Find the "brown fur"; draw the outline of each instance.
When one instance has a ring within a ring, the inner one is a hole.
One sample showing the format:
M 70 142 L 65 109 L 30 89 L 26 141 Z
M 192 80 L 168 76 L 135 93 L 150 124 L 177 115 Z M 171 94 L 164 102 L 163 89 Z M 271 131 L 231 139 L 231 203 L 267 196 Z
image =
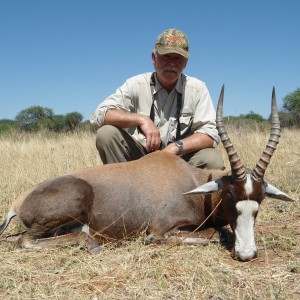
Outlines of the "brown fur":
M 32 246 L 28 241 L 52 237 L 71 230 L 84 224 L 88 224 L 94 236 L 101 240 L 113 239 L 117 240 L 136 236 L 138 232 L 148 229 L 148 233 L 162 240 L 166 234 L 175 228 L 201 224 L 214 206 L 211 196 L 193 195 L 183 195 L 183 193 L 224 174 L 220 171 L 209 171 L 198 169 L 190 165 L 180 158 L 163 152 L 158 151 L 139 160 L 125 163 L 107 165 L 84 169 L 71 174 L 44 181 L 18 197 L 13 205 L 14 211 L 23 225 L 27 228 L 27 232 L 17 243 L 18 247 L 32 248 Z M 214 227 L 220 224 L 211 222 Z M 221 225 L 227 223 L 223 221 Z

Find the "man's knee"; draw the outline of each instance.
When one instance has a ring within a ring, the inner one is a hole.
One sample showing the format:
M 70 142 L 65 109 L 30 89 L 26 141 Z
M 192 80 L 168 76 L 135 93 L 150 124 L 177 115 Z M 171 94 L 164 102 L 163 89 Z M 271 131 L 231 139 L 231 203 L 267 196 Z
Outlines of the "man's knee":
M 199 151 L 193 154 L 188 160 L 189 163 L 197 167 L 205 169 L 215 169 L 224 170 L 225 168 L 224 162 L 222 156 L 220 152 L 214 148 L 207 148 Z
M 119 129 L 114 126 L 109 125 L 105 125 L 103 126 L 97 130 L 96 139 L 96 146 L 98 150 L 108 145 L 120 134 Z
M 206 165 L 205 169 L 213 169 L 224 170 L 225 168 L 224 162 L 222 156 L 220 152 L 214 149 L 212 149 L 212 150 L 208 156 L 207 155 Z
M 109 125 L 105 125 L 97 130 L 96 139 L 96 146 L 100 156 L 101 161 L 105 164 L 111 163 L 124 162 L 128 160 L 127 157 L 126 143 L 125 142 L 121 130 L 114 126 Z
M 98 129 L 96 136 L 96 146 L 103 164 L 121 162 L 129 161 L 138 159 L 145 155 L 142 145 L 140 145 L 125 131 L 114 126 L 109 125 L 105 125 Z

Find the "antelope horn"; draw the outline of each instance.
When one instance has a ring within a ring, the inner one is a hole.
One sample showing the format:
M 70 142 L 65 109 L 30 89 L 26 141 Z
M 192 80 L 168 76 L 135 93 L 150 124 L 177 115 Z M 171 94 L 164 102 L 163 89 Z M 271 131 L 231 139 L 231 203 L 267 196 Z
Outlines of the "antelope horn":
M 228 156 L 231 167 L 233 177 L 240 181 L 244 180 L 246 176 L 246 170 L 239 157 L 236 150 L 235 150 L 231 141 L 226 131 L 224 126 L 223 115 L 223 108 L 224 90 L 224 86 L 223 84 L 217 108 L 216 118 L 216 122 L 219 135 L 226 151 Z
M 279 139 L 281 134 L 279 117 L 277 108 L 275 91 L 275 87 L 273 87 L 272 94 L 272 113 L 271 122 L 272 122 L 270 135 L 269 140 L 263 153 L 256 165 L 251 174 L 254 179 L 258 181 L 262 181 L 263 178 L 268 165 L 273 154 L 276 149 L 277 144 L 279 143 Z

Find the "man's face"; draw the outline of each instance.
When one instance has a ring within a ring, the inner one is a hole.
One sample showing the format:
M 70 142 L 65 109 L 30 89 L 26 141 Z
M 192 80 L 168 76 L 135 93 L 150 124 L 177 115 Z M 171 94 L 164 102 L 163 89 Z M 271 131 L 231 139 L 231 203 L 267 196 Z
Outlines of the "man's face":
M 152 53 L 152 58 L 153 64 L 156 70 L 159 81 L 160 80 L 171 83 L 176 82 L 179 77 L 183 71 L 187 63 L 187 59 L 184 57 L 178 54 L 174 53 L 162 55 Z

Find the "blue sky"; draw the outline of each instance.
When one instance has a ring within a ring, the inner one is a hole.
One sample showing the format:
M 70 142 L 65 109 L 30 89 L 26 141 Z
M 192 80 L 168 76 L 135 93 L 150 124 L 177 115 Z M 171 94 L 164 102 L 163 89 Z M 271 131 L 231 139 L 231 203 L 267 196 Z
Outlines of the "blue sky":
M 111 94 L 129 77 L 152 70 L 151 53 L 156 39 L 160 32 L 168 28 L 178 28 L 186 33 L 190 41 L 190 58 L 184 73 L 202 80 L 207 84 L 215 105 L 216 105 L 223 82 L 225 86 L 224 115 L 239 115 L 253 111 L 260 114 L 265 118 L 269 117 L 272 86 L 276 87 L 278 105 L 282 105 L 282 98 L 300 87 L 300 0 L 254 0 L 250 1 L 210 0 L 153 0 L 149 1 L 137 0 L 118 1 L 74 0 L 0 0 L 0 119 L 14 119 L 18 112 L 31 106 L 36 105 L 52 108 L 55 114 L 64 114 L 75 111 L 80 112 L 86 120 L 104 99 Z

